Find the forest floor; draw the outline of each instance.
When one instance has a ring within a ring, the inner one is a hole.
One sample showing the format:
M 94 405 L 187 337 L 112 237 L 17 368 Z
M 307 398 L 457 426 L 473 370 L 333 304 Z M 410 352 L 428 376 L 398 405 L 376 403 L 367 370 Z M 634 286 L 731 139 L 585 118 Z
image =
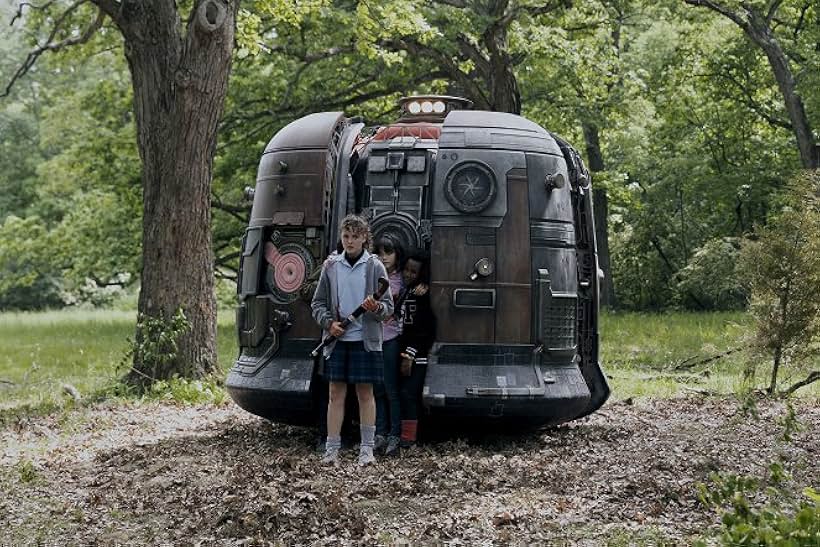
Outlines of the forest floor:
M 355 466 L 355 450 L 344 451 L 341 467 L 321 467 L 310 429 L 270 424 L 231 405 L 180 406 L 158 403 L 101 404 L 65 410 L 46 416 L 18 418 L 0 427 L 0 545 L 120 544 L 253 545 L 356 541 L 372 544 L 432 542 L 481 543 L 549 541 L 554 544 L 591 545 L 690 545 L 695 538 L 716 533 L 720 519 L 716 512 L 699 504 L 696 484 L 709 481 L 710 472 L 766 477 L 769 464 L 780 460 L 798 488 L 817 484 L 820 469 L 820 408 L 814 400 L 794 403 L 800 427 L 789 442 L 783 439 L 786 408 L 782 402 L 758 401 L 757 416 L 742 413 L 736 398 L 693 398 L 610 402 L 591 417 L 547 430 L 520 436 L 498 435 L 430 442 L 364 469 Z

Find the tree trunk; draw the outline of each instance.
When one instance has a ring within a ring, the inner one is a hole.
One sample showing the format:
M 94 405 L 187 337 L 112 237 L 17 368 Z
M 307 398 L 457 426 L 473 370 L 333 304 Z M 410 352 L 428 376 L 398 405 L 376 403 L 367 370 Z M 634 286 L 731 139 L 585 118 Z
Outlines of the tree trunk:
M 752 41 L 763 50 L 767 57 L 785 105 L 797 143 L 802 166 L 807 169 L 817 169 L 820 165 L 820 153 L 804 108 L 802 99 L 796 90 L 796 84 L 787 58 L 780 45 L 772 33 L 771 22 L 775 17 L 779 2 L 770 9 L 768 15 L 764 15 L 748 3 L 741 3 L 742 11 L 734 11 L 727 6 L 713 0 L 684 0 L 687 4 L 705 7 L 728 18 L 741 28 Z
M 777 382 L 777 378 L 782 357 L 782 346 L 775 347 L 773 365 L 770 381 L 769 387 L 767 391 L 769 395 L 773 395 L 775 393 Z
M 489 15 L 494 19 L 494 23 L 485 31 L 483 37 L 489 56 L 489 63 L 488 72 L 485 76 L 492 110 L 520 115 L 521 111 L 521 99 L 516 77 L 513 68 L 514 64 L 510 55 L 507 36 L 509 21 L 507 12 L 509 7 L 509 0 L 496 0 L 489 5 Z
M 491 90 L 492 110 L 520 115 L 521 111 L 521 100 L 516 78 L 508 62 L 497 63 L 494 68 L 491 80 Z
M 820 156 L 808 118 L 805 111 L 802 99 L 796 89 L 796 84 L 787 58 L 780 45 L 772 34 L 771 29 L 755 11 L 746 30 L 751 39 L 763 50 L 767 57 L 783 99 L 797 143 L 802 166 L 807 169 L 817 169 L 820 165 Z
M 130 379 L 144 385 L 146 380 L 168 378 L 175 374 L 185 377 L 200 377 L 216 369 L 216 321 L 210 203 L 213 155 L 215 151 L 217 124 L 223 110 L 234 40 L 235 18 L 239 0 L 203 0 L 197 2 L 183 34 L 174 1 L 166 0 L 124 2 L 119 23 L 125 39 L 125 49 L 133 82 L 139 150 L 143 165 L 143 235 L 141 285 L 138 308 L 144 317 L 170 319 L 180 307 L 190 323 L 190 330 L 179 338 L 175 358 L 163 363 L 136 351 Z M 136 340 L 141 345 L 145 333 L 138 329 Z
M 614 281 L 611 271 L 611 265 L 608 241 L 608 196 L 605 188 L 596 188 L 593 183 L 593 211 L 597 246 L 598 262 L 599 266 L 604 273 L 604 278 L 600 285 L 600 301 L 601 305 L 610 309 L 615 308 L 617 304 Z M 582 122 L 582 125 L 590 171 L 594 173 L 603 171 L 605 166 L 600 147 L 599 136 L 599 131 L 596 125 L 588 122 Z

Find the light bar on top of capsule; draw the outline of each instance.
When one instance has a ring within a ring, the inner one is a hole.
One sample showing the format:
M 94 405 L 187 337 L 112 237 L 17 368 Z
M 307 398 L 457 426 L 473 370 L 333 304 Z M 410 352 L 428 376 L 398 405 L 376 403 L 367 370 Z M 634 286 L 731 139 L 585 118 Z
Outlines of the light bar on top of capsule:
M 432 101 L 428 100 L 418 101 L 415 100 L 408 103 L 406 108 L 409 113 L 414 115 L 423 114 L 432 114 L 430 113 L 443 114 L 446 110 L 446 106 L 444 102 L 440 100 Z

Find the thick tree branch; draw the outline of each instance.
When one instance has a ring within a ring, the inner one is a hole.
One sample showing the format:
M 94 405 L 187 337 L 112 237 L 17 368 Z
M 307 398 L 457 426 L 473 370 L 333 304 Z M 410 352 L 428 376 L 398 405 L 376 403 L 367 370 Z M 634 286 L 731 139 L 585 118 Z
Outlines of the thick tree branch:
M 120 10 L 121 6 L 119 1 L 114 0 L 90 0 L 120 27 L 121 27 L 121 21 Z
M 774 17 L 776 12 L 782 3 L 782 0 L 775 0 L 770 7 L 766 16 L 766 21 L 767 25 L 770 25 Z
M 28 7 L 32 9 L 39 10 L 45 10 L 56 2 L 56 0 L 51 0 L 40 6 L 38 6 L 29 2 L 21 2 L 18 6 L 16 12 L 12 18 L 10 22 L 10 26 L 13 26 L 16 20 L 22 17 L 24 8 Z
M 413 39 L 396 39 L 387 41 L 382 44 L 395 50 L 403 50 L 411 53 L 420 58 L 432 58 L 447 75 L 468 90 L 471 97 L 479 108 L 489 108 L 490 102 L 486 94 L 476 80 L 463 72 L 455 61 L 447 54 L 429 46 L 423 44 Z
M 670 273 L 673 273 L 679 270 L 672 264 L 672 263 L 664 251 L 657 237 L 653 236 L 650 240 L 653 246 L 656 250 Z
M 484 55 L 477 46 L 470 41 L 467 37 L 462 34 L 459 34 L 456 39 L 459 49 L 464 56 L 474 62 L 477 69 L 485 78 L 488 77 L 491 72 L 490 62 Z
M 67 8 L 56 20 L 47 39 L 45 44 L 39 46 L 30 52 L 22 64 L 12 76 L 0 98 L 8 96 L 15 83 L 27 73 L 42 54 L 48 51 L 58 51 L 64 48 L 85 43 L 87 42 L 102 25 L 105 15 L 101 10 L 98 11 L 95 20 L 87 27 L 83 33 L 78 36 L 55 42 L 54 40 L 62 25 L 69 16 L 89 0 L 79 0 Z
M 733 21 L 739 26 L 745 29 L 747 25 L 746 21 L 737 13 L 719 3 L 709 0 L 684 0 L 684 2 L 690 5 L 698 7 L 706 7 L 711 10 L 721 14 Z
M 241 251 L 237 251 L 217 257 L 215 261 L 215 275 L 220 278 L 225 279 L 236 279 L 238 274 L 237 262 L 236 261 L 241 255 Z M 234 275 L 227 275 L 223 270 L 229 270 Z
M 240 257 L 242 253 L 239 251 L 235 251 L 218 257 L 217 262 L 220 266 L 223 266 L 230 262 L 230 261 Z
M 717 76 L 725 78 L 737 88 L 744 97 L 746 105 L 754 112 L 766 121 L 772 126 L 782 128 L 791 131 L 794 127 L 787 121 L 779 118 L 771 113 L 755 100 L 750 90 L 740 81 L 729 72 L 718 73 Z
M 797 382 L 786 389 L 780 392 L 780 396 L 787 396 L 793 393 L 798 389 L 814 382 L 820 380 L 820 371 L 814 371 L 809 374 L 807 378 L 801 381 Z
M 792 36 L 794 41 L 797 41 L 800 33 L 803 28 L 806 13 L 811 6 L 811 3 L 807 3 L 803 6 L 802 6 L 798 20 L 794 27 Z
M 219 197 L 214 194 L 211 202 L 211 206 L 230 215 L 243 223 L 247 223 L 251 207 L 249 206 L 238 206 L 224 203 Z
M 464 8 L 468 5 L 465 0 L 430 0 L 432 4 L 446 5 L 459 8 Z
M 525 13 L 533 17 L 537 17 L 557 10 L 562 7 L 567 8 L 571 7 L 571 0 L 557 0 L 553 2 L 548 2 L 539 6 L 526 6 L 518 5 L 506 13 L 498 22 L 502 26 L 506 28 L 519 16 L 523 13 Z
M 265 122 L 236 138 L 223 139 L 218 145 L 219 151 L 240 140 L 246 140 L 266 129 L 276 125 L 277 120 L 292 120 L 318 110 L 329 111 L 337 108 L 342 109 L 399 92 L 404 92 L 410 90 L 419 84 L 447 77 L 448 73 L 440 71 L 426 72 L 411 80 L 398 83 L 393 86 L 352 95 L 350 95 L 375 80 L 375 76 L 367 76 L 365 80 L 356 83 L 330 97 L 315 97 L 315 101 L 297 108 L 290 106 L 273 109 L 265 109 L 241 116 L 234 116 L 227 120 L 223 121 L 223 131 L 237 127 L 246 127 L 249 122 L 266 119 Z
M 568 9 L 572 7 L 572 0 L 557 0 L 554 2 L 549 2 L 541 6 L 522 7 L 523 11 L 531 15 L 536 16 L 545 14 L 556 10 L 560 8 L 564 8 Z

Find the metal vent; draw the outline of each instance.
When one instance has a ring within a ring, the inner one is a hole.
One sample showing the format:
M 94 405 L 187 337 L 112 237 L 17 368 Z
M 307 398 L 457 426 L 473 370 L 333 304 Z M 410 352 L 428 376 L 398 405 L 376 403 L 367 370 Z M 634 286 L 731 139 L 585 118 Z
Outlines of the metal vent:
M 548 351 L 573 351 L 577 345 L 577 333 L 578 299 L 575 293 L 554 293 L 551 289 L 551 283 L 548 270 L 538 268 L 536 278 L 537 303 L 536 316 L 536 337 Z
M 495 289 L 454 289 L 454 307 L 461 308 L 494 309 L 496 296 Z
M 573 295 L 561 295 L 557 294 L 552 296 L 544 310 L 544 319 L 542 325 L 542 339 L 547 349 L 573 349 L 577 341 L 577 298 Z

